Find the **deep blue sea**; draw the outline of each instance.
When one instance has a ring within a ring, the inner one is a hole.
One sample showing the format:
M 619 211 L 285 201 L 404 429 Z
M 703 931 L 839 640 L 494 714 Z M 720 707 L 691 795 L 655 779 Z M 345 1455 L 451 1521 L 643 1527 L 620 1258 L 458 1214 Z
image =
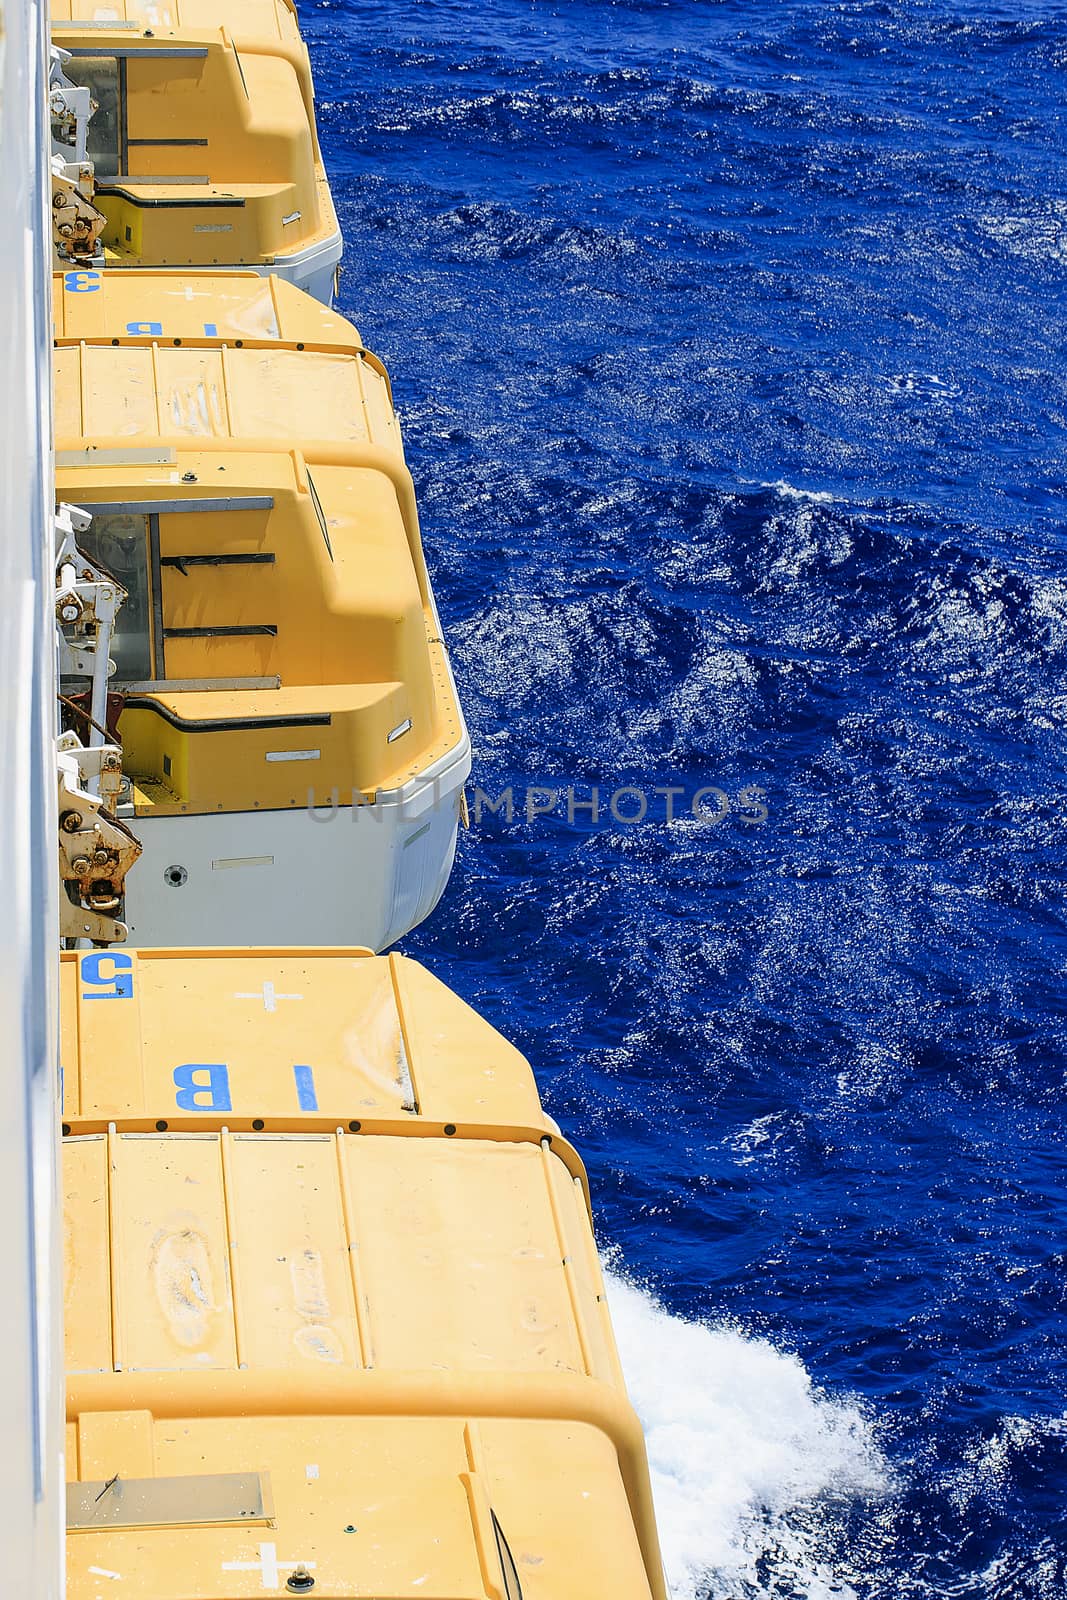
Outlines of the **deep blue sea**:
M 445 899 L 406 945 L 528 1053 L 553 1113 L 587 1158 L 633 1392 L 649 1430 L 668 1566 L 678 1600 L 1063 1599 L 1067 1594 L 1067 1098 L 1065 889 L 1067 292 L 1067 4 L 949 0 L 303 0 L 324 145 L 348 249 L 340 305 L 391 367 L 422 511 L 425 543 L 475 748 L 474 785 L 515 800 L 465 834 Z M 566 809 L 598 787 L 606 815 Z

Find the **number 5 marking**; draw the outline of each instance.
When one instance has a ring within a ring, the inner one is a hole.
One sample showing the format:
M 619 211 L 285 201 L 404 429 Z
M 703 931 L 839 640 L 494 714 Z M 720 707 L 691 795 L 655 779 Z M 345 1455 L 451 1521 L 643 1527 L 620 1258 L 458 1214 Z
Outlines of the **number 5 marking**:
M 83 984 L 97 986 L 97 992 L 82 994 L 82 1000 L 100 1000 L 133 997 L 133 962 L 129 954 L 101 952 L 83 956 L 81 962 L 81 976 Z

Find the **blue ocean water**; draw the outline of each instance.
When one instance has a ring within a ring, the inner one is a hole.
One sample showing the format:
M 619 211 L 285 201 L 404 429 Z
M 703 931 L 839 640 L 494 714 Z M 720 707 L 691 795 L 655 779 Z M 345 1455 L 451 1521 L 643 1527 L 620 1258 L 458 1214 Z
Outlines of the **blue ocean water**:
M 678 1595 L 744 1600 L 832 1596 L 1057 1600 L 1067 1595 L 1067 1218 L 1064 858 L 1067 548 L 1064 526 L 1067 304 L 1067 4 L 920 0 L 304 0 L 324 144 L 347 244 L 341 304 L 393 371 L 437 594 L 475 744 L 475 782 L 492 798 L 512 788 L 516 814 L 482 812 L 440 907 L 407 945 L 530 1055 L 552 1111 L 588 1158 L 603 1244 L 618 1274 L 658 1297 L 616 1283 L 626 1357 L 653 1437 L 669 1565 Z M 638 825 L 566 808 L 596 787 L 681 788 L 671 826 L 659 796 Z M 527 785 L 564 795 L 551 816 L 524 816 Z M 703 785 L 726 795 L 695 819 L 688 800 Z

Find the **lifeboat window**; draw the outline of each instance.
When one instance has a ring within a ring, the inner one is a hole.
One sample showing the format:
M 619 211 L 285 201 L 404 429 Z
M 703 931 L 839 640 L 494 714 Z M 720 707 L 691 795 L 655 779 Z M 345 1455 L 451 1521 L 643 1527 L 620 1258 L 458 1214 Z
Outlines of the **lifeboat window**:
M 79 543 L 88 557 L 109 572 L 127 592 L 127 597 L 118 615 L 110 653 L 116 664 L 115 679 L 117 684 L 154 678 L 157 665 L 161 676 L 162 663 L 154 664 L 155 617 L 152 551 L 158 547 L 157 519 L 146 515 L 109 513 L 104 515 L 94 514 L 89 530 L 79 535 Z
M 99 178 L 114 176 L 124 171 L 126 164 L 125 154 L 126 108 L 126 60 L 112 56 L 77 56 L 64 63 L 64 71 L 72 82 L 89 89 L 96 108 L 88 124 L 87 137 L 87 152 Z
M 495 1513 L 491 1512 L 492 1523 L 504 1584 L 504 1592 L 505 1600 L 522 1600 L 522 1591 L 514 1559 Z
M 334 558 L 327 525 L 321 502 L 310 473 L 307 471 L 307 481 L 311 499 L 331 562 Z
M 246 99 L 250 98 L 249 95 L 243 67 L 239 53 L 235 45 L 232 47 L 238 70 L 242 86 L 246 95 Z

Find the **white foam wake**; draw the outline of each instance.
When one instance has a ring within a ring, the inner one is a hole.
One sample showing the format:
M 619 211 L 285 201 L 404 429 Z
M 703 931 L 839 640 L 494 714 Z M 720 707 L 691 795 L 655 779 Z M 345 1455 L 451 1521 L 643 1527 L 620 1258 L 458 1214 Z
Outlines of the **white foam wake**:
M 849 1574 L 834 1557 L 835 1533 L 858 1500 L 883 1499 L 892 1486 L 891 1475 L 868 1420 L 855 1405 L 819 1394 L 800 1360 L 729 1327 L 686 1322 L 665 1312 L 649 1295 L 609 1270 L 606 1274 L 609 1302 L 631 1397 L 645 1428 L 665 1565 L 674 1600 L 729 1600 L 785 1593 L 811 1600 L 851 1600 Z

